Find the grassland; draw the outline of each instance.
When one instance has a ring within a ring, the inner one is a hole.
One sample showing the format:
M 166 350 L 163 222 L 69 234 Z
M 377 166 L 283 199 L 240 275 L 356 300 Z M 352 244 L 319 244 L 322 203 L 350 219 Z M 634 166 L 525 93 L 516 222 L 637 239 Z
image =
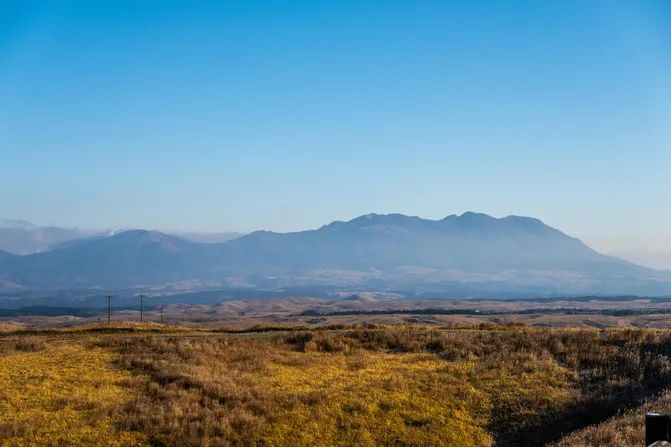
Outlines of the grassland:
M 391 445 L 438 446 L 597 445 L 631 446 L 643 438 L 639 409 L 626 411 L 646 398 L 651 406 L 662 406 L 670 399 L 663 392 L 671 378 L 671 332 L 660 330 L 635 330 L 535 329 L 518 325 L 483 325 L 475 328 L 445 329 L 424 326 L 329 328 L 319 330 L 251 331 L 237 334 L 180 330 L 158 326 L 98 328 L 37 333 L 4 333 L 0 338 L 0 445 L 307 446 Z
M 121 446 L 143 445 L 145 438 L 141 433 L 116 428 L 117 416 L 111 411 L 130 401 L 132 397 L 128 384 L 132 377 L 130 373 L 114 366 L 111 352 L 98 348 L 86 347 L 76 342 L 54 341 L 47 342 L 41 337 L 28 337 L 0 345 L 2 352 L 0 367 L 0 437 L 2 445 L 98 445 Z

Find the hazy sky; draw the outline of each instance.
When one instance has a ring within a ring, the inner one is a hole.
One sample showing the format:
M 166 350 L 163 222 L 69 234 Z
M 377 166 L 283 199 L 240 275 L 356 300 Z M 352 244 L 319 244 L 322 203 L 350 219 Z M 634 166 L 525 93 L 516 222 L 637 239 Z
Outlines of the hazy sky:
M 26 219 L 41 224 L 102 228 L 129 227 L 194 230 L 304 229 L 370 212 L 399 212 L 435 218 L 472 209 L 498 216 L 517 214 L 533 216 L 604 249 L 671 247 L 671 1 L 335 1 L 330 2 L 182 1 L 0 1 L 0 217 Z

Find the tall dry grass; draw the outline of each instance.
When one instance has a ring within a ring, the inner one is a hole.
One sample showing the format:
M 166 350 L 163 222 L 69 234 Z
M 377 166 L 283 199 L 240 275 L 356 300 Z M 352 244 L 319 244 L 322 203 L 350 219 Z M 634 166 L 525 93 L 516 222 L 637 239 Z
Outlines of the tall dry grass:
M 346 440 L 357 439 L 357 443 L 419 445 L 428 440 L 434 445 L 449 445 L 450 433 L 441 432 L 443 443 L 429 437 L 438 430 L 432 421 L 461 420 L 460 424 L 443 423 L 470 438 L 465 445 L 487 445 L 493 437 L 498 446 L 539 445 L 559 439 L 563 433 L 606 419 L 626 406 L 661 390 L 671 377 L 671 334 L 661 331 L 534 330 L 522 327 L 511 327 L 453 331 L 406 327 L 293 332 L 258 336 L 230 336 L 213 338 L 151 337 L 106 340 L 107 346 L 118 351 L 121 365 L 142 378 L 140 395 L 123 410 L 126 427 L 147 434 L 160 445 L 317 445 L 304 433 L 317 429 L 324 433 L 340 432 Z M 408 355 L 429 360 L 420 369 L 388 367 L 410 361 Z M 391 398 L 395 389 L 406 391 L 395 394 L 408 408 L 395 407 L 383 398 Z M 460 413 L 451 407 L 453 400 L 464 400 Z M 473 390 L 472 395 L 449 393 L 453 390 Z M 406 395 L 417 395 L 417 399 L 404 401 Z M 388 423 L 387 432 L 378 429 Z M 354 386 L 358 380 L 366 386 Z
M 556 442 L 558 446 L 634 445 L 642 440 L 642 411 L 626 412 L 628 408 L 664 389 L 671 378 L 671 332 L 658 330 L 540 330 L 519 326 L 489 326 L 458 330 L 427 327 L 335 327 L 319 330 L 263 331 L 235 334 L 171 333 L 166 330 L 103 330 L 44 333 L 21 333 L 0 336 L 0 394 L 12 400 L 0 419 L 0 438 L 14 437 L 15 445 L 37 436 L 65 445 L 118 444 L 123 440 L 160 446 L 374 446 L 378 445 L 435 446 L 533 446 Z M 649 408 L 671 408 L 667 394 L 647 405 Z M 53 420 L 70 421 L 55 426 Z

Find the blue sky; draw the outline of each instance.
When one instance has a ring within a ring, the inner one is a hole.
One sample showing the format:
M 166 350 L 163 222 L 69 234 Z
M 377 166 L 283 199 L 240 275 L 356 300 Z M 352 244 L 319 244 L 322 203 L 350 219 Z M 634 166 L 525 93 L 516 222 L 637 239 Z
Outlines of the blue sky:
M 330 2 L 0 1 L 0 216 L 49 224 L 97 228 L 134 227 L 204 231 L 270 229 L 282 231 L 304 229 L 370 212 L 399 212 L 435 218 L 472 209 L 496 215 L 520 214 L 538 217 L 603 249 L 671 247 L 671 1 L 344 1 Z

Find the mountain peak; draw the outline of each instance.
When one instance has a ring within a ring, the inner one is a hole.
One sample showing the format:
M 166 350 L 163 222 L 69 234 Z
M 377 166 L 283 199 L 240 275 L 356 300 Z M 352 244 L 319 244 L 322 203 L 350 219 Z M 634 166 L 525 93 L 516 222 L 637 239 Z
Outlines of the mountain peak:
M 336 221 L 320 228 L 339 229 L 348 229 L 382 227 L 394 227 L 408 229 L 431 229 L 441 231 L 473 231 L 477 232 L 482 231 L 487 233 L 496 232 L 527 232 L 537 234 L 545 232 L 560 232 L 548 226 L 538 219 L 530 217 L 512 215 L 502 218 L 497 218 L 487 214 L 471 211 L 466 211 L 460 215 L 454 214 L 449 215 L 439 220 L 424 219 L 416 216 L 410 216 L 398 213 L 385 214 L 371 213 L 359 216 L 348 221 Z
M 423 220 L 416 216 L 408 216 L 400 213 L 384 214 L 371 213 L 357 217 L 347 222 L 351 224 L 376 225 L 396 225 L 408 223 L 414 223 Z
M 495 222 L 500 220 L 496 218 L 484 213 L 480 213 L 471 211 L 467 211 L 462 214 L 459 218 L 463 221 L 471 223 L 482 224 L 487 224 Z
M 496 227 L 500 220 L 487 214 L 468 211 L 460 215 L 452 214 L 438 221 L 439 224 L 446 228 L 451 228 L 463 230 L 481 230 L 487 228 L 492 228 Z
M 496 218 L 484 213 L 482 213 L 471 211 L 467 211 L 459 215 L 455 214 L 451 214 L 447 216 L 439 221 L 454 220 L 497 220 Z
M 150 247 L 157 249 L 168 251 L 176 251 L 191 244 L 190 242 L 175 236 L 171 236 L 157 231 L 143 230 L 127 230 L 108 236 L 96 236 L 91 238 L 71 241 L 54 246 L 51 251 L 56 252 L 64 250 L 67 251 L 76 251 L 80 249 L 103 250 L 108 250 L 124 252 L 128 252 L 132 250 L 139 250 Z
M 501 218 L 497 218 L 484 213 L 480 213 L 471 211 L 467 211 L 460 215 L 452 214 L 440 220 L 439 222 L 455 225 L 463 229 L 472 228 L 476 229 L 489 228 L 499 228 L 516 229 L 520 231 L 525 231 L 536 232 L 545 230 L 550 231 L 559 231 L 547 225 L 539 219 L 525 216 L 511 215 Z
M 334 221 L 329 224 L 320 227 L 320 229 L 332 229 L 355 228 L 363 228 L 381 226 L 395 226 L 404 227 L 410 225 L 415 225 L 425 221 L 417 216 L 409 216 L 398 213 L 386 214 L 370 213 L 359 216 L 347 221 Z
M 168 247 L 187 244 L 188 241 L 178 237 L 165 234 L 158 231 L 148 230 L 130 230 L 118 233 L 106 239 L 112 243 L 143 244 L 156 244 Z

